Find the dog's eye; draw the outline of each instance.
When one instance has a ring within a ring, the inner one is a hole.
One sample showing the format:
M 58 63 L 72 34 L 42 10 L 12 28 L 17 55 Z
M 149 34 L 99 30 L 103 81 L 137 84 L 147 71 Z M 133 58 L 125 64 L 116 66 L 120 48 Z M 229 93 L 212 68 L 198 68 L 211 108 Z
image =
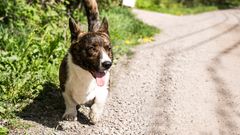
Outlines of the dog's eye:
M 92 47 L 88 47 L 87 50 L 90 51 L 95 51 L 95 47 L 91 46 Z
M 111 45 L 107 46 L 104 48 L 109 51 L 112 49 Z

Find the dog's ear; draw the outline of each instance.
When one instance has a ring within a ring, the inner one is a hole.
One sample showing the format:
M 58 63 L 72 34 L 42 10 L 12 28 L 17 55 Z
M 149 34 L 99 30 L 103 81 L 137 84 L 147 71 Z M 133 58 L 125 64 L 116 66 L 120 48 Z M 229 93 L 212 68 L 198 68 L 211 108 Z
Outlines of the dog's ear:
M 84 33 L 82 32 L 84 31 L 81 31 L 80 27 L 71 16 L 69 19 L 69 26 L 71 34 L 71 40 L 77 39 L 77 38 L 79 35 L 80 34 Z
M 108 19 L 107 21 L 106 17 L 104 17 L 99 29 L 98 30 L 99 32 L 103 32 L 109 35 L 108 24 Z
M 89 30 L 93 32 L 98 32 L 99 30 L 99 25 L 101 24 L 97 23 L 92 26 L 92 30 Z

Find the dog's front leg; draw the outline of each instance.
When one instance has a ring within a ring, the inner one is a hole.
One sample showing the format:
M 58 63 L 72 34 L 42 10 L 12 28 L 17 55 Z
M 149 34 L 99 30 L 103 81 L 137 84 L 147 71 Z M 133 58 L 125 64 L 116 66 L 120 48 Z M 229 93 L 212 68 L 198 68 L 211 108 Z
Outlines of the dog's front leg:
M 91 105 L 90 119 L 93 124 L 94 124 L 99 121 L 100 118 L 103 112 L 104 107 L 107 100 L 108 94 L 108 90 L 105 88 L 98 88 L 98 91 L 97 89 L 96 94 L 94 102 L 92 106 Z
M 66 120 L 72 121 L 77 120 L 77 111 L 76 107 L 77 105 L 69 95 L 65 92 L 62 93 L 62 94 L 64 98 L 66 108 L 65 112 L 63 116 L 63 119 Z

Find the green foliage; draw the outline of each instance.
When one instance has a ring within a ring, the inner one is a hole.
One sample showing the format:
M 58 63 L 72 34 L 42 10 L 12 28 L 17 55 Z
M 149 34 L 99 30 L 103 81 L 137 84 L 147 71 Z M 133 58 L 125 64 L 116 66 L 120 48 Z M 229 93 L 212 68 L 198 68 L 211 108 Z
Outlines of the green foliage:
M 137 0 L 136 6 L 139 8 L 144 9 L 161 12 L 164 13 L 168 13 L 177 15 L 194 14 L 209 11 L 216 10 L 219 8 L 229 8 L 233 7 L 238 6 L 240 5 L 240 0 L 147 0 L 149 1 L 143 0 Z
M 7 2 L 5 6 L 0 8 L 5 9 L 5 17 L 7 17 L 7 21 L 3 21 L 0 26 L 0 59 L 1 57 L 0 66 L 0 108 L 1 106 L 0 118 L 12 116 L 13 112 L 20 111 L 23 107 L 34 99 L 42 89 L 42 85 L 44 81 L 57 82 L 57 72 L 60 59 L 64 54 L 69 40 L 65 37 L 68 35 L 66 26 L 68 18 L 66 16 L 64 10 L 66 10 L 64 6 L 60 4 L 55 4 L 42 9 L 41 5 L 31 5 L 27 4 L 23 1 L 19 0 L 16 5 L 14 2 Z
M 0 125 L 0 135 L 7 135 L 8 133 L 8 129 L 5 127 L 1 127 Z
M 104 10 L 108 10 L 114 7 L 121 5 L 122 1 L 123 0 L 98 0 L 97 3 L 98 1 L 99 9 L 102 10 L 103 9 Z
M 44 6 L 39 3 L 33 3 L 29 4 L 21 0 L 16 0 L 16 4 L 12 1 L 4 2 L 0 3 L 0 82 L 0 119 L 14 118 L 16 113 L 21 111 L 24 107 L 33 101 L 43 89 L 43 84 L 46 82 L 51 82 L 58 85 L 58 69 L 61 61 L 64 56 L 65 55 L 70 44 L 70 36 L 68 26 L 68 18 L 66 4 L 65 2 L 45 4 Z M 144 24 L 135 18 L 127 8 L 115 7 L 106 11 L 104 9 L 101 16 L 106 16 L 109 18 L 111 39 L 112 39 L 115 56 L 118 56 L 126 53 L 130 46 L 141 42 L 141 38 L 151 37 L 158 31 L 157 29 Z M 78 9 L 73 11 L 73 16 L 79 20 L 86 20 L 86 19 L 81 10 Z M 86 21 L 82 21 L 81 24 L 86 24 Z
M 187 6 L 188 7 L 193 7 L 201 5 L 208 6 L 215 6 L 219 8 L 229 8 L 237 6 L 240 4 L 240 0 L 181 0 L 181 3 Z M 175 2 L 179 2 L 179 0 L 175 0 Z

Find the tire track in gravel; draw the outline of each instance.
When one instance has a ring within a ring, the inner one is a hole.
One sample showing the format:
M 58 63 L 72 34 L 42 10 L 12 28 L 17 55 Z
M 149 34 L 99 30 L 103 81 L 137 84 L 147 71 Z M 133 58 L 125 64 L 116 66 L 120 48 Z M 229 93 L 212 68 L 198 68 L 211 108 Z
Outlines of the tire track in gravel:
M 223 59 L 232 53 L 240 47 L 240 40 L 235 43 L 229 47 L 220 52 L 217 56 L 213 58 L 212 63 L 209 65 L 208 70 L 212 79 L 216 85 L 215 85 L 218 96 L 218 107 L 216 110 L 216 112 L 219 118 L 222 122 L 220 124 L 219 133 L 222 134 L 239 134 L 240 132 L 239 130 L 240 126 L 238 122 L 235 120 L 239 120 L 240 113 L 237 108 L 237 104 L 235 100 L 235 96 L 232 91 L 230 87 L 229 89 L 228 83 L 224 80 L 224 78 L 219 75 L 219 67 L 222 67 L 223 65 L 222 61 L 224 61 Z M 240 26 L 240 17 L 236 15 L 233 15 L 238 19 L 238 23 L 237 27 L 240 29 L 239 24 Z M 230 65 L 226 65 L 224 66 L 228 66 Z
M 173 57 L 171 58 L 177 57 L 180 53 L 184 53 L 187 51 L 191 51 L 194 49 L 196 49 L 201 46 L 225 35 L 233 31 L 237 28 L 239 27 L 240 21 L 239 17 L 236 17 L 236 15 L 232 14 L 238 21 L 237 23 L 216 35 L 192 45 L 189 47 L 182 49 L 176 49 L 178 50 L 173 49 L 167 56 L 168 57 Z M 218 112 L 219 115 L 222 115 L 221 121 L 226 121 L 220 126 L 218 134 L 234 134 L 239 133 L 237 124 L 236 123 L 233 119 L 231 119 L 227 113 L 228 112 L 234 112 L 234 110 L 226 111 L 220 109 Z M 229 101 L 232 97 L 230 93 L 224 84 L 225 84 L 223 80 L 216 75 L 216 72 L 212 66 L 211 68 L 210 66 L 209 71 L 211 71 L 212 78 L 214 82 L 219 84 L 217 87 L 218 92 L 227 97 L 228 99 L 225 104 L 231 105 L 234 104 L 230 101 L 232 100 Z M 172 62 L 166 62 L 170 64 L 166 64 L 164 65 L 171 66 L 174 62 L 175 61 L 174 59 L 170 61 Z M 238 41 L 234 46 L 229 48 L 234 49 L 239 46 L 239 42 Z M 209 132 L 205 132 L 207 133 L 201 132 L 204 134 L 212 134 L 211 131 Z M 213 58 L 217 61 L 219 61 L 218 55 L 216 58 Z M 191 134 L 194 132 L 187 132 Z M 222 51 L 225 53 L 226 53 L 226 51 Z M 225 120 L 228 118 L 230 120 Z M 218 104 L 222 104 L 224 103 L 220 103 Z M 217 65 L 216 63 L 213 64 Z M 171 135 L 171 132 L 167 132 L 170 133 Z M 181 131 L 180 135 L 182 133 Z
M 173 52 L 175 51 L 172 51 L 166 55 L 165 58 L 166 59 L 163 65 L 161 73 L 164 73 L 160 76 L 162 76 L 160 83 L 161 84 L 162 84 L 164 90 L 161 94 L 171 96 L 168 94 L 165 93 L 169 93 L 167 89 L 170 89 L 166 87 L 168 87 L 172 85 L 174 85 L 172 81 L 172 76 L 170 71 L 171 69 L 169 68 L 173 65 L 174 61 L 174 55 L 177 54 Z M 167 114 L 167 111 L 162 111 L 165 112 L 165 117 L 168 121 L 164 126 L 163 123 L 165 122 L 159 122 L 159 117 L 157 116 L 164 116 L 162 112 L 160 115 L 156 115 L 155 118 L 158 118 L 152 121 L 154 121 L 152 125 L 152 127 L 149 133 L 152 134 L 161 134 L 166 133 L 170 126 L 169 117 Z M 178 40 L 182 39 L 187 38 L 194 35 L 207 30 L 218 26 L 222 24 L 228 20 L 228 15 L 227 17 L 224 13 L 224 19 L 221 21 L 209 26 L 196 31 L 179 36 L 173 39 L 168 40 L 162 43 L 159 44 L 161 45 L 165 45 Z M 171 98 L 169 97 L 162 97 L 161 101 L 164 101 L 165 99 L 165 105 L 169 105 L 169 102 L 171 102 Z M 164 127 L 165 128 L 160 128 L 160 127 Z M 156 43 L 154 44 L 158 44 L 160 43 Z M 164 109 L 167 110 L 167 108 Z M 173 111 L 172 109 L 171 111 Z M 160 129 L 162 130 L 159 130 Z
M 240 41 L 230 47 L 224 50 L 218 55 L 214 58 L 208 69 L 209 72 L 212 80 L 213 80 L 216 85 L 216 89 L 218 96 L 219 103 L 218 104 L 218 108 L 216 111 L 217 115 L 218 115 L 220 120 L 224 122 L 220 123 L 219 133 L 222 134 L 233 134 L 240 133 L 239 130 L 240 127 L 239 126 L 236 121 L 236 119 L 240 119 L 235 116 L 239 116 L 239 112 L 238 111 L 235 107 L 237 103 L 231 100 L 234 99 L 234 95 L 232 94 L 230 89 L 229 89 L 227 84 L 224 79 L 219 76 L 217 71 L 219 66 L 220 67 L 221 67 L 221 63 L 220 62 L 223 56 L 228 55 L 234 50 L 240 47 Z
M 226 16 L 223 12 L 224 17 L 225 18 L 221 21 L 214 24 L 201 29 L 190 33 L 184 34 L 180 36 L 178 36 L 172 39 L 170 39 L 166 41 L 160 43 L 161 45 L 165 45 L 170 43 L 172 42 L 176 42 L 174 41 L 180 40 L 186 38 L 188 38 L 192 36 L 196 35 L 200 33 L 208 30 L 219 26 L 223 24 L 230 19 L 228 18 L 230 17 Z M 152 46 L 160 45 L 159 44 L 159 43 L 153 43 Z M 184 26 L 188 25 L 190 24 L 187 24 Z
M 234 30 L 238 27 L 240 26 L 240 18 L 237 16 L 233 14 L 232 14 L 238 21 L 238 22 L 229 28 L 223 31 L 218 34 L 207 39 L 197 43 L 187 48 L 185 48 L 182 50 L 178 51 L 178 53 L 189 51 L 190 51 L 200 46 L 206 44 L 204 43 L 210 42 L 216 39 L 217 38 L 221 38 L 219 37 L 223 36 L 228 33 Z
M 213 40 L 214 40 L 221 37 L 237 28 L 239 24 L 239 22 L 230 27 L 225 30 L 224 30 L 218 34 L 215 34 L 217 35 L 211 37 L 206 40 L 204 40 L 192 45 L 192 46 L 182 49 L 176 50 L 174 49 L 172 50 L 166 55 L 167 59 L 164 65 L 164 68 L 162 72 L 165 72 L 165 76 L 166 74 L 167 76 L 167 78 L 172 78 L 170 72 L 172 71 L 169 71 L 170 67 L 174 64 L 174 57 L 177 57 L 181 51 L 184 50 L 190 51 L 190 49 L 194 49 L 199 46 L 197 45 L 202 45 L 212 41 Z M 202 29 L 198 31 L 193 32 L 189 34 L 187 34 L 183 36 L 181 36 L 163 43 L 162 44 L 170 43 L 176 41 L 177 41 L 180 39 L 188 38 L 196 34 L 197 35 L 202 32 L 204 32 L 215 27 L 217 28 L 217 27 L 226 22 L 225 18 L 224 21 L 222 23 L 218 23 L 212 27 L 208 27 L 207 29 Z M 162 132 L 165 130 L 160 130 L 163 128 L 158 128 L 162 125 L 154 125 L 154 127 L 151 131 L 150 134 L 165 133 L 170 133 L 171 135 L 171 132 Z M 173 84 L 169 80 L 172 80 L 170 79 L 167 81 L 166 80 L 161 82 L 162 83 L 168 83 L 169 86 Z M 169 126 L 167 123 L 168 126 L 165 127 L 165 129 L 169 129 Z M 159 122 L 154 122 L 154 124 L 157 124 Z M 159 121 L 157 117 L 156 121 Z M 157 49 L 157 46 L 154 46 L 154 48 L 156 47 Z M 163 76 L 164 79 L 166 76 L 165 77 Z M 157 42 L 156 44 L 158 44 Z

